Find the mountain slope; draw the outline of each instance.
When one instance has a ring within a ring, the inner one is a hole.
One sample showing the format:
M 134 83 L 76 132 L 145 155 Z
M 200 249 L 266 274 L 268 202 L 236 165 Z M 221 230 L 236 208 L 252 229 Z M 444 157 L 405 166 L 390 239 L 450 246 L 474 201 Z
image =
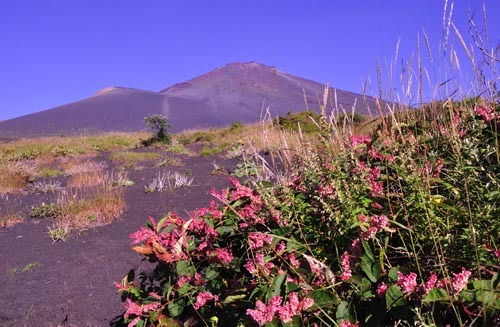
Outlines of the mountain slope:
M 318 100 L 323 98 L 324 85 L 282 72 L 272 67 L 252 62 L 229 64 L 183 83 L 176 84 L 159 92 L 117 87 L 112 87 L 101 90 L 91 97 L 79 101 L 36 113 L 0 122 L 0 136 L 30 136 L 123 131 L 136 131 L 146 128 L 142 118 L 151 114 L 165 114 L 173 126 L 173 131 L 177 132 L 188 129 L 224 126 L 236 121 L 247 123 L 259 121 L 262 111 L 268 107 L 273 116 L 284 115 L 288 112 L 302 111 L 307 108 L 303 97 L 307 98 L 308 108 L 315 111 L 319 110 Z M 336 90 L 338 104 L 349 111 L 357 98 L 356 112 L 367 113 L 369 107 L 375 112 L 375 103 L 371 97 L 365 104 L 361 95 L 346 91 Z

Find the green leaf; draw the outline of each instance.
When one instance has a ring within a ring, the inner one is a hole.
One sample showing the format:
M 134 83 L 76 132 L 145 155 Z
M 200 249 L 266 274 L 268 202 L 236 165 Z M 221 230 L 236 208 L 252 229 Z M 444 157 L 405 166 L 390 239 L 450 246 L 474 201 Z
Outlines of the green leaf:
M 141 296 L 141 291 L 137 288 L 132 286 L 132 287 L 127 291 L 131 294 L 136 298 L 140 298 Z
M 246 298 L 247 295 L 245 294 L 239 294 L 237 295 L 231 295 L 226 297 L 222 303 L 225 305 L 235 302 L 239 301 L 237 300 L 241 300 L 245 298 Z
M 394 307 L 404 306 L 406 302 L 403 298 L 403 294 L 399 286 L 393 285 L 391 285 L 387 290 L 385 295 L 386 301 L 386 305 L 387 311 L 388 311 Z
M 182 261 L 178 261 L 176 265 L 176 269 L 177 273 L 181 276 L 192 276 L 194 273 L 194 267 L 190 266 L 188 261 L 186 260 L 180 260 Z
M 336 313 L 336 317 L 337 321 L 344 320 L 351 320 L 349 319 L 350 317 L 349 306 L 348 302 L 344 301 L 343 300 L 337 308 Z
M 287 293 L 289 293 L 297 290 L 300 289 L 299 285 L 296 284 L 291 282 L 287 282 L 286 287 Z
M 368 262 L 375 262 L 374 257 L 370 246 L 369 243 L 363 240 L 362 241 L 362 245 L 364 250 L 363 257 Z
M 342 302 L 341 301 L 337 294 L 321 290 L 318 290 L 311 293 L 310 296 L 314 301 L 314 305 L 306 311 L 314 311 L 327 308 L 332 308 L 340 304 Z
M 375 262 L 373 254 L 370 247 L 368 243 L 363 241 L 363 246 L 365 250 L 362 257 L 361 258 L 361 267 L 364 272 L 371 282 L 375 283 L 378 279 L 380 275 L 380 271 L 381 271 L 379 264 Z
M 267 297 L 268 302 L 273 296 L 280 295 L 281 293 L 281 287 L 286 277 L 286 272 L 284 273 L 279 275 L 275 277 L 272 283 L 271 288 L 268 290 Z
M 500 298 L 498 292 L 496 292 L 492 290 L 487 290 L 489 291 L 476 291 L 476 295 L 475 296 L 477 301 L 485 305 L 486 307 L 496 311 L 496 310 L 500 310 Z
M 490 288 L 490 281 L 484 280 L 475 280 L 472 282 L 474 290 L 489 290 Z
M 491 289 L 497 289 L 500 282 L 500 275 L 499 273 L 495 273 L 492 278 L 491 281 Z
M 280 327 L 280 321 L 276 318 L 275 318 L 270 322 L 267 323 L 263 326 L 268 327 Z
M 398 279 L 398 272 L 400 269 L 399 265 L 391 268 L 388 274 L 389 280 L 391 282 L 396 282 Z
M 434 288 L 430 290 L 428 294 L 423 297 L 422 301 L 428 303 L 441 301 L 445 301 L 449 299 L 449 296 L 444 288 Z
M 167 308 L 170 316 L 175 317 L 180 316 L 182 313 L 184 309 L 184 302 L 185 301 L 181 300 L 176 302 L 173 301 L 169 303 Z
M 157 224 L 157 231 L 159 232 L 168 218 L 170 217 L 167 216 L 165 216 L 159 220 Z
M 373 263 L 367 262 L 362 258 L 361 265 L 362 270 L 364 271 L 366 275 L 370 280 L 371 282 L 376 283 L 380 275 L 380 268 L 377 263 Z
M 220 227 L 219 227 L 215 230 L 217 231 L 219 235 L 225 235 L 227 234 L 232 235 L 234 233 L 235 229 L 233 227 L 227 226 L 222 226 Z
M 209 266 L 206 270 L 206 279 L 210 281 L 218 277 L 219 276 L 219 272 L 216 270 L 210 267 Z
M 371 289 L 372 284 L 369 280 L 365 278 L 361 278 L 358 282 L 357 285 L 358 283 L 361 292 L 365 292 Z

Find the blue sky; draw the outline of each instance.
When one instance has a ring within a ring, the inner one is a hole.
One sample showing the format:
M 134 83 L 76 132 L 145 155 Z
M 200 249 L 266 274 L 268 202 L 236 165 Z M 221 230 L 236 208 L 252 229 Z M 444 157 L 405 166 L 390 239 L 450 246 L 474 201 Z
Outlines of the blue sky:
M 376 80 L 375 63 L 377 58 L 383 63 L 393 58 L 397 41 L 401 38 L 399 60 L 408 59 L 416 47 L 417 34 L 425 28 L 435 52 L 442 35 L 442 22 L 444 1 L 434 0 L 407 1 L 379 0 L 349 1 L 327 0 L 289 1 L 257 0 L 249 1 L 133 0 L 0 0 L 0 121 L 83 99 L 108 86 L 123 86 L 156 91 L 197 76 L 227 63 L 239 61 L 255 61 L 278 68 L 285 72 L 358 93 L 367 77 Z M 467 33 L 467 8 L 471 9 L 480 19 L 483 0 L 457 0 L 454 4 L 453 20 L 463 33 Z M 500 0 L 486 0 L 490 43 L 497 44 L 500 40 Z

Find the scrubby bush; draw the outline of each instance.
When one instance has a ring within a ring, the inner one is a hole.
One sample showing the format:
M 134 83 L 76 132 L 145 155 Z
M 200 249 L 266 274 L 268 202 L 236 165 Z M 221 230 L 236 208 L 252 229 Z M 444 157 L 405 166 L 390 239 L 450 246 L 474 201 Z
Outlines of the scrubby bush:
M 262 182 L 249 187 L 232 178 L 233 188 L 213 193 L 219 202 L 193 212 L 185 220 L 172 213 L 157 222 L 152 218 L 147 226 L 131 235 L 136 251 L 155 264 L 154 270 L 136 276 L 133 270 L 117 285 L 123 297 L 125 308 L 124 319 L 132 326 L 179 326 L 199 323 L 215 326 L 289 326 L 312 325 L 337 326 L 452 325 L 496 325 L 500 320 L 499 277 L 500 192 L 499 110 L 496 104 L 477 101 L 460 103 L 444 102 L 428 117 L 423 111 L 391 116 L 393 123 L 369 135 L 352 135 L 333 151 L 329 146 L 314 147 L 305 143 L 286 182 L 278 184 Z
M 142 142 L 145 146 L 150 145 L 154 143 L 162 143 L 171 144 L 171 137 L 170 130 L 171 126 L 166 116 L 156 114 L 152 114 L 144 118 L 144 121 L 148 127 L 152 129 L 155 133 L 155 135 L 149 139 Z

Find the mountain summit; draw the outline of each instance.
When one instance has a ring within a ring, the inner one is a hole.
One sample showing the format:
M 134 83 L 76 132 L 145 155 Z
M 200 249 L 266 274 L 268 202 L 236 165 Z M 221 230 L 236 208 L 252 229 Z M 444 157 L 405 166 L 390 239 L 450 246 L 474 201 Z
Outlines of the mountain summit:
M 151 114 L 162 114 L 167 116 L 173 127 L 173 133 L 189 129 L 225 126 L 237 121 L 247 123 L 259 121 L 263 109 L 268 108 L 273 116 L 284 115 L 289 112 L 303 111 L 307 108 L 318 112 L 324 89 L 322 84 L 285 73 L 273 67 L 253 62 L 246 63 L 231 63 L 184 82 L 175 84 L 158 92 L 122 87 L 109 87 L 97 92 L 91 97 L 72 103 L 24 116 L 0 122 L 0 136 L 31 136 L 105 132 L 114 131 L 137 131 L 145 128 L 143 118 Z M 363 95 L 336 89 L 337 104 L 350 112 L 352 107 L 356 102 L 356 111 L 365 115 L 370 109 L 376 112 L 374 98 L 365 98 Z

